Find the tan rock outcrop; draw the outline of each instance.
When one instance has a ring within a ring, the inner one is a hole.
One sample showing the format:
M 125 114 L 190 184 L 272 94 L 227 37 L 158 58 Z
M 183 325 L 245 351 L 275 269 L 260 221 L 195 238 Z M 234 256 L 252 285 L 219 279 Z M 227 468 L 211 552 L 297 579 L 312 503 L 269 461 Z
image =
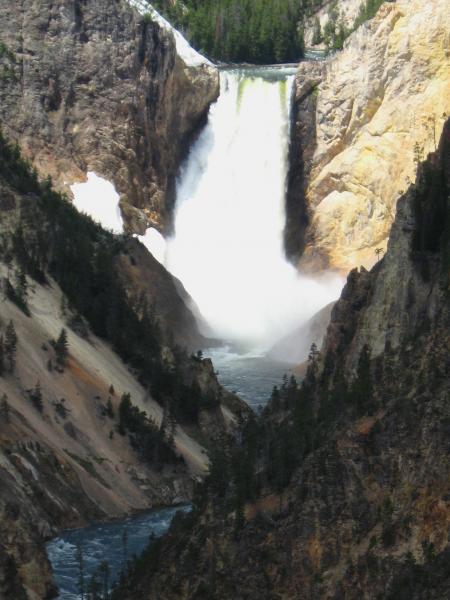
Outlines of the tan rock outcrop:
M 294 141 L 300 148 L 292 158 L 292 170 L 302 166 L 304 181 L 291 184 L 289 199 L 291 207 L 297 205 L 297 235 L 303 238 L 290 253 L 298 258 L 304 248 L 301 266 L 310 269 L 330 267 L 345 271 L 361 264 L 369 268 L 377 259 L 375 252 L 377 248 L 385 249 L 395 210 L 395 199 L 414 177 L 417 159 L 434 149 L 442 128 L 445 113 L 450 114 L 450 7 L 447 0 L 435 0 L 425 3 L 415 0 L 400 0 L 394 4 L 384 3 L 374 18 L 365 24 L 347 40 L 343 51 L 321 66 L 322 74 L 317 81 L 317 65 L 302 63 L 298 70 L 295 114 Z M 312 119 L 316 126 L 308 129 L 304 119 Z M 313 68 L 313 85 L 309 85 Z

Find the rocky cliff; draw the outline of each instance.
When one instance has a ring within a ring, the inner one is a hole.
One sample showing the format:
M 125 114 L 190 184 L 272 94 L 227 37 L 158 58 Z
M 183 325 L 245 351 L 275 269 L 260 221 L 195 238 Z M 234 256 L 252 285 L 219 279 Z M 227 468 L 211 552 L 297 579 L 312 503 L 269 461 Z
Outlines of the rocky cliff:
M 374 18 L 363 25 L 346 41 L 343 51 L 323 63 L 301 63 L 297 74 L 291 154 L 291 170 L 288 203 L 290 216 L 286 237 L 287 252 L 306 269 L 336 268 L 343 271 L 361 264 L 369 268 L 377 259 L 375 249 L 385 249 L 391 224 L 395 213 L 395 200 L 413 178 L 417 162 L 436 147 L 445 117 L 450 111 L 450 10 L 447 0 L 435 0 L 425 3 L 415 0 L 400 0 L 395 3 L 384 3 Z
M 174 178 L 188 141 L 204 118 L 210 104 L 220 92 L 217 70 L 207 61 L 191 63 L 186 56 L 180 56 L 173 33 L 149 15 L 143 15 L 126 0 L 50 1 L 39 2 L 28 0 L 19 3 L 2 0 L 0 4 L 0 120 L 7 135 L 15 139 L 43 176 L 51 175 L 58 188 L 70 193 L 68 186 L 77 181 L 84 181 L 88 171 L 93 171 L 113 183 L 120 194 L 126 222 L 134 232 L 144 233 L 146 226 L 153 225 L 162 230 L 170 224 L 169 214 L 173 201 Z
M 244 511 L 233 512 L 235 493 L 243 489 L 233 482 L 223 498 L 215 484 L 209 488 L 209 500 L 200 499 L 196 516 L 177 525 L 158 549 L 153 548 L 152 562 L 134 573 L 119 591 L 117 598 L 184 598 L 341 599 L 408 599 L 449 598 L 450 589 L 448 524 L 450 517 L 448 442 L 450 415 L 449 397 L 450 365 L 449 257 L 450 249 L 450 122 L 446 123 L 439 150 L 420 166 L 417 180 L 399 200 L 397 214 L 385 257 L 370 272 L 353 270 L 332 314 L 323 354 L 312 354 L 305 382 L 297 392 L 291 382 L 270 405 L 263 421 L 261 453 L 254 472 L 262 487 L 250 493 Z M 280 479 L 278 470 L 291 463 L 292 472 L 286 480 Z M 271 426 L 279 433 L 273 439 L 265 436 Z

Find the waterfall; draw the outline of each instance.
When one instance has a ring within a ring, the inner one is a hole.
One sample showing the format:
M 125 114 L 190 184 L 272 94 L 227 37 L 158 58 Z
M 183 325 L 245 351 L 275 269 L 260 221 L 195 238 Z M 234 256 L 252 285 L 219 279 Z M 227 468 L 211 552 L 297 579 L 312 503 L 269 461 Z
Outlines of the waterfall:
M 179 176 L 173 238 L 167 240 L 164 262 L 167 268 L 182 281 L 216 336 L 226 340 L 244 342 L 255 348 L 267 347 L 339 295 L 342 283 L 339 277 L 330 277 L 316 281 L 301 275 L 285 258 L 283 248 L 284 213 L 291 98 L 294 71 L 277 68 L 227 70 L 221 73 L 221 96 L 211 108 L 208 123 L 193 146 Z

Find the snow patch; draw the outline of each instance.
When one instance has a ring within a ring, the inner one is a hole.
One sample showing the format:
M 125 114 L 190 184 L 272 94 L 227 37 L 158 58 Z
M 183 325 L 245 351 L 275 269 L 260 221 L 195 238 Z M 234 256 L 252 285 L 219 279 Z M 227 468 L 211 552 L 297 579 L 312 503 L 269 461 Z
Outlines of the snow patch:
M 165 19 L 145 0 L 128 0 L 129 4 L 137 9 L 141 15 L 149 14 L 152 19 L 173 35 L 176 45 L 177 52 L 181 59 L 185 62 L 187 66 L 191 66 L 196 67 L 204 65 L 214 66 L 211 62 L 193 48 L 180 32 L 177 30 Z
M 165 262 L 167 245 L 165 240 L 161 233 L 154 228 L 148 228 L 143 236 L 136 236 L 139 240 L 147 249 L 153 256 L 157 261 L 164 265 Z
M 78 211 L 85 213 L 105 228 L 112 231 L 117 234 L 123 234 L 123 222 L 119 206 L 120 197 L 112 183 L 100 177 L 93 172 L 87 172 L 87 182 L 73 184 L 70 187 L 74 197 L 73 203 Z

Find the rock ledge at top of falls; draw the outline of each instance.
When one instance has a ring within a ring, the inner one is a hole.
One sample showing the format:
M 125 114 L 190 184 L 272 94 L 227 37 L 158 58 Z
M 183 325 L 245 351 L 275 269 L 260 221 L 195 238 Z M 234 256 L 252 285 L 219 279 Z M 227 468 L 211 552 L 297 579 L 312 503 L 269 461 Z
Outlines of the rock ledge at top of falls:
M 7 135 L 15 139 L 43 176 L 51 175 L 56 185 L 70 194 L 68 184 L 86 180 L 86 172 L 92 171 L 113 183 L 121 196 L 124 216 L 130 230 L 142 234 L 150 224 L 162 230 L 170 225 L 170 212 L 173 202 L 175 176 L 189 140 L 205 117 L 209 106 L 219 95 L 219 77 L 216 68 L 193 51 L 180 54 L 181 42 L 175 32 L 155 18 L 146 18 L 126 0 L 86 2 L 62 0 L 18 3 L 0 0 L 0 41 L 9 51 L 0 55 L 0 69 L 4 69 L 0 91 L 0 120 Z
M 395 3 L 384 3 L 374 18 L 363 25 L 347 40 L 343 51 L 323 63 L 301 63 L 297 73 L 291 155 L 291 170 L 288 203 L 292 218 L 288 225 L 287 248 L 293 259 L 297 259 L 303 254 L 299 266 L 309 270 L 335 268 L 344 271 L 359 265 L 370 267 L 376 260 L 375 249 L 385 249 L 395 210 L 395 200 L 414 178 L 416 167 L 415 144 L 421 158 L 434 149 L 442 128 L 445 113 L 450 114 L 450 7 L 447 0 L 435 0 L 425 3 L 415 0 L 399 0 Z

